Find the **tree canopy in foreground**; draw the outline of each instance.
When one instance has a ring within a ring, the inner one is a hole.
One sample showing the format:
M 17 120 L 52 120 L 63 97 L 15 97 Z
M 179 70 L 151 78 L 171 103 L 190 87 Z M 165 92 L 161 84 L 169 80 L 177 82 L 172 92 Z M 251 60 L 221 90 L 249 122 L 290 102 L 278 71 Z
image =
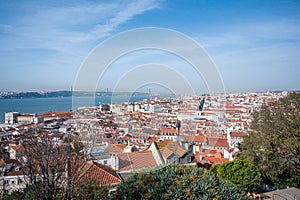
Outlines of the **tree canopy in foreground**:
M 216 165 L 211 168 L 211 171 L 215 173 L 218 177 L 223 178 L 233 183 L 241 189 L 246 192 L 252 192 L 256 193 L 261 185 L 263 181 L 259 169 L 253 164 L 247 161 L 236 159 L 235 160 L 228 162 L 226 162 L 220 165 Z
M 239 158 L 249 161 L 257 165 L 266 178 L 271 180 L 274 185 L 278 188 L 293 187 L 300 187 L 300 93 L 290 93 L 286 97 L 279 100 L 268 105 L 262 106 L 260 110 L 254 113 L 252 122 L 251 123 L 251 131 L 240 146 L 241 152 Z
M 194 166 L 178 165 L 166 165 L 168 166 L 159 167 L 150 171 L 146 172 L 133 174 L 125 180 L 119 185 L 113 199 L 171 199 L 220 199 L 247 199 L 244 192 L 228 181 L 222 180 L 218 178 L 205 169 Z

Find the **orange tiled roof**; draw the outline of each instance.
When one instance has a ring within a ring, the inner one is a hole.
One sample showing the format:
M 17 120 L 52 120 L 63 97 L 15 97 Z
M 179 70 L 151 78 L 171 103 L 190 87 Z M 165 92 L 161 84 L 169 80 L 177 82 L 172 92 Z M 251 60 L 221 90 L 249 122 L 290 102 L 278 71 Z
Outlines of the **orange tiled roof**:
M 209 137 L 208 140 L 208 145 L 212 146 L 223 147 L 229 147 L 228 141 L 227 138 L 213 138 Z
M 245 137 L 246 135 L 246 133 L 244 132 L 230 132 L 230 136 L 233 137 Z
M 156 162 L 153 156 L 151 151 L 145 151 L 141 152 L 137 152 L 123 153 L 118 155 L 119 159 L 119 171 L 123 171 L 138 170 L 157 166 Z
M 213 155 L 213 156 L 219 151 L 212 149 L 204 149 L 203 153 L 201 154 L 204 156 L 209 155 Z
M 164 147 L 160 149 L 162 156 L 166 158 L 170 156 L 173 153 L 175 153 L 180 157 L 184 156 L 187 152 L 184 148 L 183 149 L 177 141 L 172 141 L 169 143 Z
M 163 140 L 165 141 L 156 142 L 158 149 L 160 149 L 164 147 L 173 141 L 169 140 Z
M 102 185 L 113 185 L 117 184 L 121 182 L 121 178 L 118 175 L 116 171 L 115 171 L 111 168 L 107 166 L 97 163 L 93 161 L 88 161 L 84 167 L 82 174 L 80 177 L 80 183 L 78 184 L 83 184 L 89 181 L 95 181 L 97 184 Z
M 200 135 L 195 135 L 193 138 L 192 142 L 201 142 L 201 143 L 205 141 L 205 136 L 202 134 L 198 134 Z
M 163 133 L 176 133 L 177 135 L 178 131 L 177 129 L 166 128 L 162 128 L 161 131 Z
M 208 156 L 204 157 L 203 160 L 205 160 L 212 164 L 223 164 L 221 163 L 226 162 L 230 160 L 227 158 L 220 158 Z
M 105 151 L 108 152 L 118 154 L 122 153 L 124 148 L 127 146 L 123 144 L 109 144 L 109 145 L 106 149 Z

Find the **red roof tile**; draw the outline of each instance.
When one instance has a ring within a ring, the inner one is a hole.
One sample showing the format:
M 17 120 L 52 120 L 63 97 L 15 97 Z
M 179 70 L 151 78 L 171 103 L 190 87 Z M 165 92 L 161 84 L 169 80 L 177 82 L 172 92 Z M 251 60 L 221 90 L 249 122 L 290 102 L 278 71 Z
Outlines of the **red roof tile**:
M 102 185 L 113 185 L 117 184 L 121 182 L 121 180 L 116 171 L 115 171 L 111 168 L 107 166 L 97 163 L 93 161 L 88 161 L 84 167 L 82 174 L 80 177 L 79 185 L 80 184 L 84 184 L 90 181 L 95 181 L 97 184 Z
M 208 140 L 208 145 L 212 146 L 223 147 L 229 147 L 228 141 L 227 138 L 213 138 L 209 137 Z
M 119 154 L 123 152 L 123 149 L 127 146 L 123 144 L 109 144 L 109 145 L 106 149 L 105 151 L 108 152 L 116 154 Z
M 178 131 L 177 129 L 166 128 L 162 128 L 161 131 L 161 133 L 176 133 L 177 135 Z
M 230 136 L 233 137 L 245 137 L 246 135 L 246 133 L 244 132 L 230 132 Z
M 141 152 L 137 152 L 123 153 L 118 155 L 119 159 L 119 170 L 117 171 L 123 171 L 138 170 L 153 167 L 157 166 L 156 162 L 153 156 L 151 151 L 145 151 Z
M 230 160 L 226 158 L 219 158 L 208 156 L 207 156 L 202 159 L 206 161 L 207 161 L 212 164 L 223 164 L 221 163 L 226 162 Z
M 160 148 L 161 153 L 163 157 L 167 158 L 173 153 L 175 153 L 180 157 L 184 156 L 187 152 L 184 148 L 183 149 L 177 141 L 172 141 L 169 143 L 164 147 Z
M 195 135 L 193 138 L 192 142 L 201 142 L 201 143 L 205 142 L 205 138 L 206 139 L 204 135 L 200 134 L 201 135 Z

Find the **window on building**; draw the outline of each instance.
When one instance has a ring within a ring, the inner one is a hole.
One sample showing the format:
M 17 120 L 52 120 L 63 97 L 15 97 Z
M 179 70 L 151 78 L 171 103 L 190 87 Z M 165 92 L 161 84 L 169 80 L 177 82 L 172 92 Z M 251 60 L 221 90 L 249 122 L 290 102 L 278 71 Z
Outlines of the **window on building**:
M 12 179 L 11 184 L 15 184 L 16 182 L 17 181 L 13 180 Z
M 4 185 L 8 185 L 9 184 L 9 180 L 4 180 Z
M 107 165 L 107 160 L 104 160 L 104 165 Z

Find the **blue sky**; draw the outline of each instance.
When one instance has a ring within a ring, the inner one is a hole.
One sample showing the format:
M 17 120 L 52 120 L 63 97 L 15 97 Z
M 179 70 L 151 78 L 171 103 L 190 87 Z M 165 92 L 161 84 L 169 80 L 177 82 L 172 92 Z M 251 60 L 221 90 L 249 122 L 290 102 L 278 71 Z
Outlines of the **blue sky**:
M 300 85 L 300 1 L 276 1 L 270 0 L 258 1 L 254 0 L 228 1 L 201 0 L 189 1 L 179 0 L 161 1 L 142 0 L 136 1 L 68 1 L 33 1 L 0 1 L 0 91 L 26 91 L 59 90 L 68 89 L 72 87 L 81 65 L 93 49 L 103 41 L 121 32 L 136 28 L 149 27 L 157 27 L 166 28 L 178 31 L 192 38 L 202 46 L 217 66 L 227 92 L 265 91 L 270 90 L 298 90 Z M 159 57 L 165 65 L 185 65 L 167 55 L 158 54 L 151 52 L 142 52 L 143 56 L 130 55 L 125 59 L 118 61 L 116 65 L 126 66 L 128 70 L 138 64 L 149 63 L 153 59 L 156 63 Z M 118 67 L 112 68 L 103 79 L 99 81 L 99 89 L 112 88 L 118 75 Z M 203 81 L 191 76 L 187 75 L 195 85 L 204 85 Z M 122 89 L 126 90 L 126 83 Z M 187 70 L 187 74 L 193 74 Z

